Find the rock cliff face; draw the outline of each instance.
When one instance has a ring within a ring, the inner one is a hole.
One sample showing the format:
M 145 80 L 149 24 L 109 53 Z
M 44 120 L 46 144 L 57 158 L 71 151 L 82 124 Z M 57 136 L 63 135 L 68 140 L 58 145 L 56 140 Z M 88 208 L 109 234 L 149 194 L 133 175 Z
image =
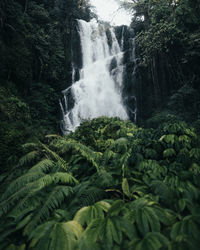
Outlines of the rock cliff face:
M 115 28 L 116 35 L 121 44 L 122 50 L 124 54 L 123 63 L 124 67 L 123 82 L 123 101 L 127 108 L 127 111 L 130 119 L 136 123 L 137 123 L 138 118 L 137 97 L 137 79 L 136 77 L 137 61 L 135 43 L 135 35 L 134 30 L 127 26 L 120 26 Z

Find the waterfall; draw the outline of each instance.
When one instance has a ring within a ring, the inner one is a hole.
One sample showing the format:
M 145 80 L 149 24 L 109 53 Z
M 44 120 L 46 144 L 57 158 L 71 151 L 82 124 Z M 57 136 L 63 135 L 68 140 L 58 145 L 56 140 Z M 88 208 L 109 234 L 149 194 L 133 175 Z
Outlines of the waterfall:
M 99 24 L 93 21 L 89 22 L 78 20 L 78 28 L 80 37 L 82 54 L 82 67 L 79 72 L 80 79 L 75 81 L 74 73 L 75 69 L 73 68 L 72 86 L 63 91 L 64 97 L 62 103 L 60 103 L 63 116 L 63 131 L 74 131 L 75 128 L 80 125 L 81 121 L 85 119 L 93 119 L 101 116 L 112 117 L 118 117 L 125 120 L 128 119 L 127 112 L 122 101 L 121 93 L 123 78 L 123 53 L 116 38 L 113 28 L 106 28 L 105 25 Z M 68 104 L 69 98 L 73 98 L 73 104 L 70 109 Z

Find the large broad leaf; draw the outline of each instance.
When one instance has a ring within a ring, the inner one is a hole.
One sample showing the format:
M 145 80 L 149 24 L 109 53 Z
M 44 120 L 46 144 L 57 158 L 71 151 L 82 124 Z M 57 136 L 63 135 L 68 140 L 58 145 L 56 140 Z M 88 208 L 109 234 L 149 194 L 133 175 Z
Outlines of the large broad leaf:
M 169 245 L 169 240 L 163 235 L 159 233 L 151 232 L 149 233 L 147 233 L 143 239 L 136 238 L 131 241 L 130 245 L 130 249 L 145 250 L 158 250 L 163 247 L 168 247 Z
M 122 242 L 125 233 L 130 239 L 135 235 L 135 230 L 133 226 L 130 225 L 130 223 L 121 217 L 117 216 L 111 216 L 113 217 L 108 217 L 101 219 L 96 219 L 91 222 L 84 233 L 79 243 L 79 246 L 81 250 L 90 249 L 95 249 L 98 244 L 98 243 L 102 246 L 101 250 L 102 249 L 110 250 L 117 246 L 119 247 Z
M 143 198 L 139 198 L 131 203 L 129 210 L 130 211 L 126 214 L 126 218 L 134 224 L 142 235 L 144 236 L 149 232 L 158 232 L 160 231 L 161 223 L 166 225 L 170 225 L 171 224 L 170 219 L 166 211 L 158 206 L 156 202 L 147 200 Z
M 77 211 L 77 212 L 75 215 L 74 220 L 78 222 L 83 226 L 85 225 L 89 225 L 93 219 L 102 218 L 104 218 L 104 212 L 107 212 L 110 207 L 110 205 L 108 202 L 102 201 L 100 201 L 96 203 L 95 204 L 90 206 L 86 206 Z
M 200 233 L 200 216 L 194 216 L 191 215 L 184 217 L 182 220 L 174 224 L 171 231 L 170 236 L 173 240 L 177 241 L 181 235 L 187 235 L 189 239 L 190 239 L 193 241 L 197 241 L 200 243 L 199 237 Z
M 110 208 L 109 209 L 105 218 L 103 218 L 93 219 L 85 231 L 79 243 L 79 246 L 81 250 L 90 249 L 94 249 L 98 246 L 98 242 L 102 247 L 102 249 L 110 250 L 114 248 L 119 247 L 122 242 L 123 238 L 125 235 L 130 239 L 136 235 L 136 231 L 134 227 L 130 224 L 128 220 L 125 219 L 121 216 L 119 214 L 123 209 L 123 201 L 119 200 L 115 202 L 114 202 Z

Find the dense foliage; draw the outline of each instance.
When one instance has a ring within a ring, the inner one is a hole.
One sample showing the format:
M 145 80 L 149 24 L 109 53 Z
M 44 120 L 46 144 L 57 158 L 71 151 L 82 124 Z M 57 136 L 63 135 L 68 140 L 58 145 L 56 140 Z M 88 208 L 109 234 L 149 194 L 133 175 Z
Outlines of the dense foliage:
M 0 100 L 0 117 L 1 121 L 0 136 L 0 173 L 6 170 L 9 165 L 8 159 L 11 155 L 13 159 L 17 157 L 20 150 L 20 144 L 25 142 L 28 138 L 36 136 L 39 138 L 48 133 L 59 132 L 60 109 L 58 100 L 62 89 L 63 91 L 71 82 L 71 52 L 72 34 L 75 27 L 75 19 L 80 18 L 88 20 L 90 15 L 89 4 L 84 0 L 53 0 L 49 1 L 45 0 L 1 0 L 0 3 Z
M 200 5 L 199 1 L 193 0 L 133 0 L 131 1 L 125 1 L 124 5 L 128 10 L 133 12 L 133 18 L 131 26 L 133 27 L 136 33 L 137 60 L 138 64 L 137 70 L 136 97 L 137 95 L 139 118 L 141 123 L 154 116 L 153 124 L 151 118 L 148 122 L 148 126 L 152 126 L 157 121 L 156 125 L 163 120 L 168 121 L 168 115 L 174 116 L 178 119 L 192 122 L 199 118 L 200 102 L 200 91 L 199 87 L 200 75 L 200 68 L 199 64 L 200 58 Z
M 122 121 L 116 118 L 101 118 L 83 122 L 75 132 L 64 136 L 59 136 L 59 107 L 58 103 L 60 91 L 69 86 L 71 79 L 71 45 L 80 41 L 72 41 L 76 18 L 89 20 L 91 16 L 89 2 L 85 0 L 0 0 L 0 7 L 0 140 L 0 250 L 49 249 L 55 250 L 92 249 L 112 250 L 125 249 L 150 250 L 198 250 L 200 243 L 200 143 L 199 139 L 200 131 L 199 113 L 200 105 L 200 91 L 199 87 L 200 75 L 199 61 L 200 57 L 200 5 L 198 0 L 134 0 L 126 2 L 125 7 L 134 12 L 132 25 L 136 33 L 136 48 L 137 59 L 132 63 L 137 64 L 133 79 L 133 64 L 127 65 L 127 78 L 133 86 L 127 86 L 127 91 L 134 88 L 137 102 L 139 122 L 153 128 L 140 128 L 129 122 Z M 78 48 L 73 55 L 79 61 Z
M 63 137 L 55 135 L 46 136 L 45 142 L 37 141 L 23 145 L 25 154 L 20 160 L 14 171 L 18 178 L 5 175 L 1 191 L 0 214 L 2 223 L 0 242 L 0 249 L 70 249 L 132 249 L 149 250 L 166 249 L 195 250 L 199 249 L 200 217 L 199 213 L 200 205 L 199 179 L 200 175 L 200 156 L 199 139 L 195 130 L 184 123 L 165 123 L 158 129 L 147 129 L 137 128 L 132 122 L 125 122 L 115 118 L 100 118 L 90 121 L 85 121 L 75 132 Z M 10 184 L 5 188 L 6 183 Z

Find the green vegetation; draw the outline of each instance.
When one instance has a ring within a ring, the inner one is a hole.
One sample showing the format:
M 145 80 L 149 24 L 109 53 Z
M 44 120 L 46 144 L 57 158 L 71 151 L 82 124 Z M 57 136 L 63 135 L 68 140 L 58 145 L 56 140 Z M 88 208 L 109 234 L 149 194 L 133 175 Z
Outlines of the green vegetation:
M 61 95 L 61 91 L 71 84 L 71 43 L 73 43 L 73 33 L 75 29 L 75 20 L 79 18 L 88 20 L 90 16 L 90 12 L 89 5 L 83 0 L 53 0 L 49 1 L 43 0 L 1 0 L 0 3 L 0 100 L 0 118 L 1 122 L 0 135 L 0 173 L 4 172 L 13 165 L 21 150 L 21 144 L 34 137 L 41 138 L 46 134 L 60 132 L 59 119 L 60 121 L 59 99 Z
M 122 121 L 116 118 L 101 118 L 83 122 L 75 132 L 64 136 L 59 135 L 60 131 L 59 125 L 60 115 L 58 102 L 61 91 L 71 84 L 71 65 L 72 57 L 79 58 L 78 40 L 74 38 L 76 28 L 75 19 L 80 18 L 88 21 L 92 15 L 88 0 L 0 0 L 0 7 L 0 149 L 0 249 L 5 250 L 80 250 L 100 249 L 105 250 L 135 249 L 140 250 L 199 250 L 200 236 L 200 122 L 199 118 L 200 102 L 200 46 L 200 6 L 198 0 L 134 0 L 123 5 L 134 13 L 132 23 L 136 36 L 137 69 L 133 80 L 132 70 L 135 62 L 127 66 L 127 91 L 134 89 L 137 101 L 139 123 L 146 128 L 140 128 L 130 122 Z M 71 52 L 72 44 L 77 47 L 73 56 Z
M 136 45 L 138 66 L 137 69 L 137 81 L 135 84 L 135 90 L 138 102 L 139 123 L 152 126 L 151 121 L 146 121 L 154 116 L 154 125 L 157 117 L 157 126 L 166 116 L 165 121 L 168 121 L 169 115 L 174 116 L 179 120 L 183 120 L 189 122 L 193 122 L 199 119 L 200 101 L 200 90 L 199 86 L 200 76 L 200 17 L 199 19 L 200 8 L 199 1 L 193 0 L 133 0 L 128 3 L 125 1 L 124 5 L 128 10 L 133 12 L 134 14 L 131 26 L 133 27 L 136 33 Z
M 199 178 L 200 174 L 200 141 L 194 129 L 182 122 L 162 124 L 158 129 L 147 129 L 137 128 L 133 123 L 122 121 L 117 118 L 103 118 L 85 121 L 75 132 L 63 137 L 56 135 L 46 136 L 45 142 L 27 143 L 23 145 L 25 155 L 21 157 L 15 170 L 15 176 L 5 175 L 1 190 L 0 214 L 2 223 L 0 242 L 0 249 L 70 249 L 139 249 L 143 250 L 164 249 L 197 250 L 199 246 L 200 220 L 199 210 L 200 206 Z

